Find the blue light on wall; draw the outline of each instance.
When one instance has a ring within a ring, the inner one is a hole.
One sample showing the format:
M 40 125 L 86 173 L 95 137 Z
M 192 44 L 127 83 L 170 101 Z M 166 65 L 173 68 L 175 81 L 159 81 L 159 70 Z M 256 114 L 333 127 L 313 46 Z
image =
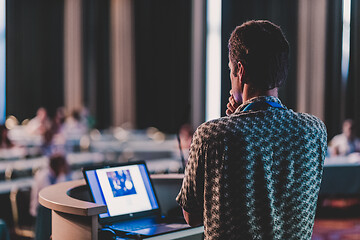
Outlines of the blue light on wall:
M 344 0 L 343 3 L 343 26 L 342 47 L 342 79 L 344 83 L 346 83 L 348 79 L 349 71 L 350 49 L 350 30 L 351 10 L 351 0 Z
M 6 4 L 6 0 L 0 0 L 0 122 L 2 125 L 5 121 L 6 109 Z

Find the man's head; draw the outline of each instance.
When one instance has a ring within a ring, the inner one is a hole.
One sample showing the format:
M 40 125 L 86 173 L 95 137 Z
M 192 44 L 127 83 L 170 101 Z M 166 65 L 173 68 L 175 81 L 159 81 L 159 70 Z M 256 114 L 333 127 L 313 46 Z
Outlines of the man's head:
M 231 76 L 232 80 L 240 74 L 242 74 L 242 84 L 248 84 L 254 89 L 261 91 L 265 91 L 280 87 L 284 82 L 287 76 L 288 70 L 288 65 L 289 45 L 279 26 L 264 20 L 253 20 L 243 23 L 242 25 L 235 28 L 230 37 L 228 45 L 229 51 L 229 66 L 233 75 Z

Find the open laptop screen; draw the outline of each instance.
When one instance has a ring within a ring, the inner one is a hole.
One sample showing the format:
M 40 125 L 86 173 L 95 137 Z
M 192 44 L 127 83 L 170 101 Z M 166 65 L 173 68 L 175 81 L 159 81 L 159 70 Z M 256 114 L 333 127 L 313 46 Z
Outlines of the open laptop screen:
M 90 188 L 93 199 L 95 203 L 107 205 L 108 212 L 99 215 L 100 219 L 111 217 L 116 217 L 126 215 L 131 216 L 137 213 L 160 209 L 146 168 L 145 163 L 139 163 L 123 166 L 107 167 L 95 169 L 84 170 L 84 174 Z

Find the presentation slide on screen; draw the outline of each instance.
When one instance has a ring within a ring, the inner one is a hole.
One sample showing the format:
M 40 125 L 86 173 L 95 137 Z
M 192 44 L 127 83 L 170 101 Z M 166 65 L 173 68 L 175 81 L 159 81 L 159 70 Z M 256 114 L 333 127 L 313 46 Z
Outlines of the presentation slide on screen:
M 101 186 L 108 209 L 110 216 L 114 216 L 118 215 L 147 210 L 151 210 L 151 205 L 145 186 L 144 186 L 140 170 L 135 164 L 134 166 L 119 167 L 110 169 L 102 169 L 96 170 L 100 186 Z

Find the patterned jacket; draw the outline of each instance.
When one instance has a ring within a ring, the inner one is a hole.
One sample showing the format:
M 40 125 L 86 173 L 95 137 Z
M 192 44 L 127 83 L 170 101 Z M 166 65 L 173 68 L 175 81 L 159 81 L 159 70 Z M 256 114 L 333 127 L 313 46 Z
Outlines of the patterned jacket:
M 277 97 L 255 97 L 241 105 L 232 115 L 207 122 L 198 127 L 193 137 L 182 187 L 176 200 L 188 213 L 203 213 L 203 218 L 205 233 L 205 239 L 300 239 L 311 239 L 317 200 L 322 176 L 323 164 L 327 149 L 327 135 L 325 125 L 317 118 L 309 114 L 297 113 L 286 108 Z

